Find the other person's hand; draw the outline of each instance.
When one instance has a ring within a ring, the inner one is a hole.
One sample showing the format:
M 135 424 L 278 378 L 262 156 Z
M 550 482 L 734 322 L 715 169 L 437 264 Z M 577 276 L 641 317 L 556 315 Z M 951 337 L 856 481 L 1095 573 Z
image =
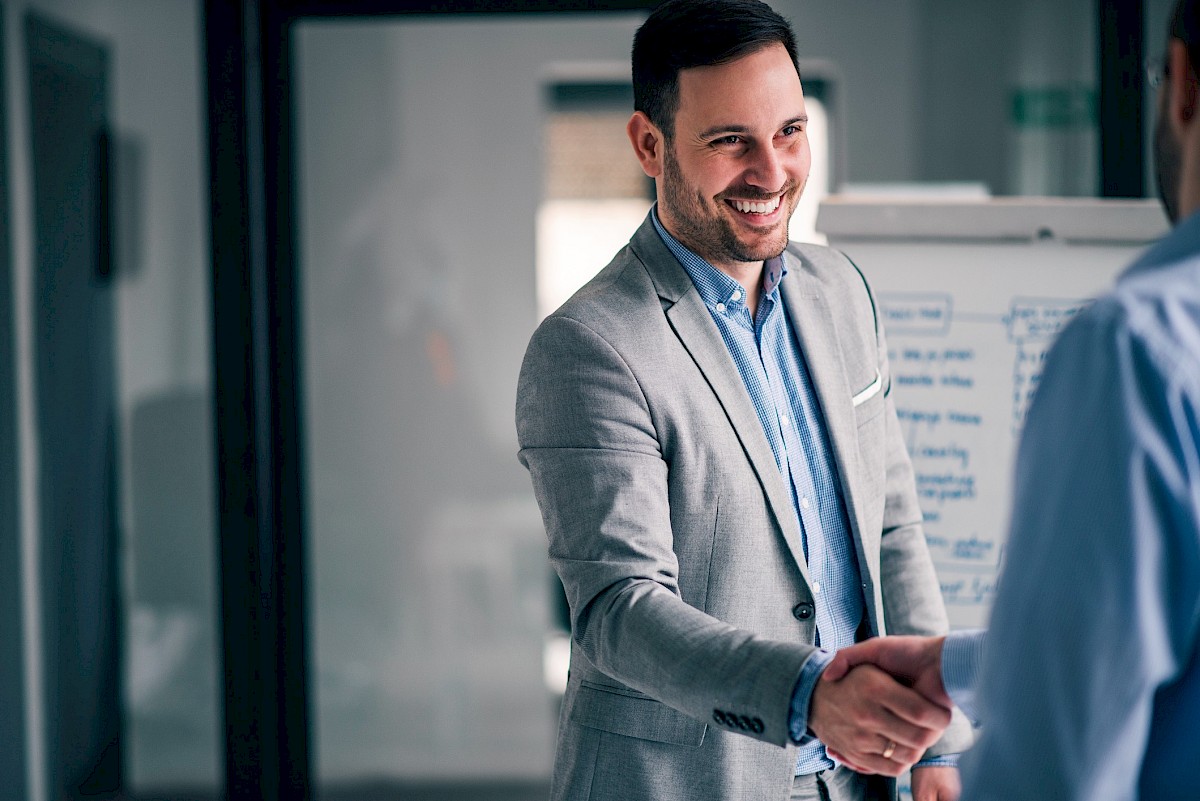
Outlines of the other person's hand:
M 961 793 L 961 783 L 957 767 L 947 766 L 913 767 L 911 777 L 911 789 L 913 801 L 957 801 Z

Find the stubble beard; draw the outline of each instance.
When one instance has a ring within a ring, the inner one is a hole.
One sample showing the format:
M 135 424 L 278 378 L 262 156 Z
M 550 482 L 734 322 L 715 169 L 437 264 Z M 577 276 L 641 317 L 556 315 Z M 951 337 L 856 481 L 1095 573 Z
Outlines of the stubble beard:
M 664 198 L 677 229 L 673 234 L 687 247 L 713 265 L 734 262 L 750 263 L 759 262 L 779 256 L 789 243 L 786 222 L 771 238 L 755 243 L 743 242 L 734 230 L 730 221 L 718 212 L 709 215 L 706 210 L 706 197 L 698 190 L 693 189 L 684 179 L 680 167 L 673 154 L 673 146 L 668 143 L 665 148 L 665 155 L 663 176 Z M 790 220 L 800 193 L 792 191 L 794 184 L 784 186 L 781 201 L 786 207 L 785 221 Z M 758 190 L 746 188 L 738 193 L 738 198 L 750 200 L 769 200 Z M 724 201 L 714 200 L 718 204 Z
M 1174 225 L 1178 220 L 1179 189 L 1182 158 L 1179 145 L 1173 137 L 1161 105 L 1156 120 L 1154 140 L 1154 155 L 1157 189 L 1170 223 Z

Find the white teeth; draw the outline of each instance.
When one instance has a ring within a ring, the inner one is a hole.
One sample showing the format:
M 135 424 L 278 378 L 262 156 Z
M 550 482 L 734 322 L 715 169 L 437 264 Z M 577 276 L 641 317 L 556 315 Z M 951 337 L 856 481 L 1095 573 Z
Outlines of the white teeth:
M 776 197 L 770 201 L 764 202 L 753 202 L 737 200 L 731 202 L 737 210 L 746 213 L 752 213 L 767 214 L 773 212 L 779 205 L 780 201 L 780 197 Z

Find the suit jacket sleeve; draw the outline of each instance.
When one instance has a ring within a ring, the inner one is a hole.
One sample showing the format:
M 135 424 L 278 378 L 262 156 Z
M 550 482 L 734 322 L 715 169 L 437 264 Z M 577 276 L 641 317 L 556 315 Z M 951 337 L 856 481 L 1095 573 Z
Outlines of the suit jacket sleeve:
M 549 540 L 549 557 L 565 587 L 571 611 L 573 635 L 578 652 L 605 674 L 695 718 L 711 722 L 716 710 L 727 710 L 756 723 L 742 733 L 781 746 L 789 743 L 787 720 L 790 697 L 801 668 L 814 649 L 801 643 L 774 641 L 731 626 L 684 602 L 680 594 L 668 488 L 668 465 L 661 452 L 652 411 L 635 375 L 617 350 L 583 322 L 563 316 L 551 316 L 538 328 L 528 349 L 519 380 L 517 414 L 520 460 L 529 469 Z

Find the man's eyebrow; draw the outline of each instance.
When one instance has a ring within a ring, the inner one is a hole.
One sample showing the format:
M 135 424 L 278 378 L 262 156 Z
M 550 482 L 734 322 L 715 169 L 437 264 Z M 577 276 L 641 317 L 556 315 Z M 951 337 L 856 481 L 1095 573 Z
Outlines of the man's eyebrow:
M 739 134 L 748 133 L 750 129 L 747 126 L 734 124 L 714 126 L 699 133 L 699 139 L 708 139 L 716 136 L 728 134 Z M 780 128 L 786 127 L 791 125 L 808 123 L 809 117 L 805 114 L 801 114 L 789 119 L 780 124 Z
M 699 135 L 699 139 L 706 139 L 723 134 L 728 134 L 745 133 L 749 131 L 748 127 L 740 125 L 728 124 L 730 125 L 720 125 L 712 127 L 703 131 Z

